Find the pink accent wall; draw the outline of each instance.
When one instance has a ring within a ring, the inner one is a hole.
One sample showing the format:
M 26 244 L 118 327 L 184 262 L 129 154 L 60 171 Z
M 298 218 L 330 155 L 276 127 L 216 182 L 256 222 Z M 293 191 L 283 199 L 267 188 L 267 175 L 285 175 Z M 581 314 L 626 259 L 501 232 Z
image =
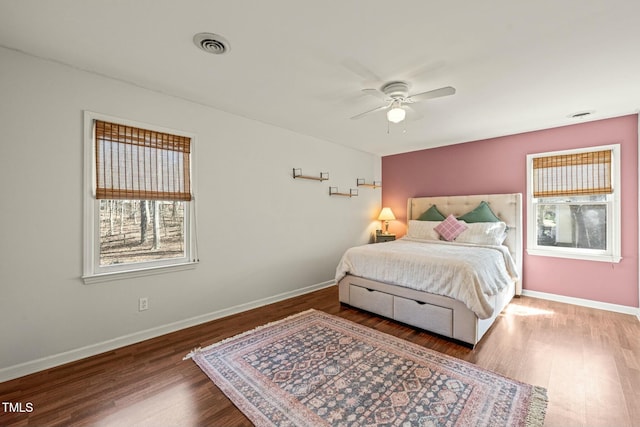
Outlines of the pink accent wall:
M 526 154 L 620 143 L 621 147 L 622 205 L 622 261 L 618 263 L 597 262 L 527 255 L 525 250 L 523 264 L 523 288 L 529 290 L 638 308 L 638 114 L 621 117 L 478 141 L 382 157 L 382 205 L 391 207 L 398 221 L 392 221 L 389 230 L 403 236 L 406 231 L 406 204 L 408 197 L 506 193 L 521 192 L 526 199 Z M 525 243 L 526 249 L 526 201 L 524 199 Z

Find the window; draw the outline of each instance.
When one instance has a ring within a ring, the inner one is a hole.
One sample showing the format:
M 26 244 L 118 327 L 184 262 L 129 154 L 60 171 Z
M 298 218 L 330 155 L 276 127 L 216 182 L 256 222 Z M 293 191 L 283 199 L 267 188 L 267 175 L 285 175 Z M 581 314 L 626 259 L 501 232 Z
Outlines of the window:
M 86 283 L 156 273 L 168 269 L 181 269 L 194 266 L 196 258 L 192 175 L 193 135 L 86 112 L 85 117 L 85 246 L 84 279 Z
M 613 262 L 619 262 L 621 258 L 620 231 L 620 192 L 619 144 L 585 149 L 527 155 L 528 220 L 528 238 L 528 254 Z

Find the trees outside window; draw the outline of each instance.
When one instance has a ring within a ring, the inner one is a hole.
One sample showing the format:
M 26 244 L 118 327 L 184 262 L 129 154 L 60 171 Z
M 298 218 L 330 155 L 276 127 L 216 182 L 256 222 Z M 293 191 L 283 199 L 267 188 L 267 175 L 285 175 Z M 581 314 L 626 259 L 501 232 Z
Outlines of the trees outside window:
M 157 273 L 157 269 L 195 264 L 197 260 L 195 242 L 192 170 L 192 156 L 194 136 L 186 134 L 87 112 L 85 116 L 85 195 L 85 282 L 97 281 L 105 277 L 120 277 L 124 274 L 150 272 Z
M 619 169 L 620 145 L 612 145 L 585 149 L 548 153 L 532 154 L 527 157 L 528 227 L 527 250 L 529 254 L 613 262 L 620 262 L 620 204 L 619 193 L 620 173 Z

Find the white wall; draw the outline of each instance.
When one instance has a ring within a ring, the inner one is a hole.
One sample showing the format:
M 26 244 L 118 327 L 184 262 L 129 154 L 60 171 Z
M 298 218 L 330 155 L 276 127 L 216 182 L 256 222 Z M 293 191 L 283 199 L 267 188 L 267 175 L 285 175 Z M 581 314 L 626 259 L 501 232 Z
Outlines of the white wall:
M 356 178 L 380 179 L 380 158 L 323 141 L 45 60 L 0 48 L 0 176 L 2 237 L 0 241 L 0 381 L 202 321 L 327 285 L 332 280 L 336 265 L 345 248 L 368 241 L 380 203 L 380 191 L 361 187 L 357 198 L 328 197 L 329 184 L 346 191 L 355 186 Z M 198 136 L 196 150 L 199 224 L 198 231 L 200 264 L 193 270 L 90 285 L 82 283 L 82 247 L 83 109 L 194 133 Z M 295 166 L 307 173 L 330 172 L 330 181 L 321 182 L 292 179 L 291 172 Z M 149 296 L 150 311 L 137 312 L 137 302 L 140 296 Z

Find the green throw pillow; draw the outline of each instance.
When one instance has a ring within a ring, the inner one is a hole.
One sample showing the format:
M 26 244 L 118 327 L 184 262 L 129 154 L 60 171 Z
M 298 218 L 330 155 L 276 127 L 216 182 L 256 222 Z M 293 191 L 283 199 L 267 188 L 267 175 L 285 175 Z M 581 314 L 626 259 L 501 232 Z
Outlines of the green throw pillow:
M 445 216 L 437 209 L 436 205 L 432 205 L 429 209 L 420 215 L 417 219 L 423 221 L 441 221 L 445 220 Z
M 496 216 L 485 201 L 482 201 L 476 208 L 469 212 L 457 218 L 458 220 L 462 220 L 468 223 L 487 222 L 501 222 L 501 219 Z

